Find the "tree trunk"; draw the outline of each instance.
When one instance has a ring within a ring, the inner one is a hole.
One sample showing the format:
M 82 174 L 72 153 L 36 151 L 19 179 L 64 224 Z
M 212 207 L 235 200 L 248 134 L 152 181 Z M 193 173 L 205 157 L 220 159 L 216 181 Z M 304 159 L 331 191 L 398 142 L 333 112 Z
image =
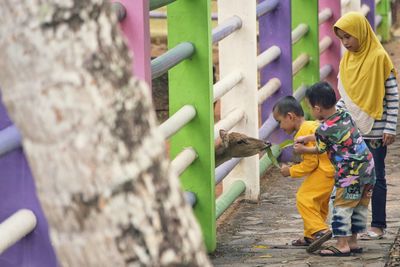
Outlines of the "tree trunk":
M 39 196 L 51 228 L 51 238 L 62 266 L 210 266 L 209 261 L 205 252 L 199 228 L 190 207 L 186 204 L 177 177 L 170 173 L 162 138 L 157 131 L 154 112 L 151 105 L 149 88 L 131 76 L 131 61 L 128 50 L 119 32 L 116 19 L 112 13 L 107 0 L 65 0 L 61 1 L 39 0 L 0 0 L 0 78 L 3 100 L 13 121 L 22 133 L 24 149 L 34 175 Z

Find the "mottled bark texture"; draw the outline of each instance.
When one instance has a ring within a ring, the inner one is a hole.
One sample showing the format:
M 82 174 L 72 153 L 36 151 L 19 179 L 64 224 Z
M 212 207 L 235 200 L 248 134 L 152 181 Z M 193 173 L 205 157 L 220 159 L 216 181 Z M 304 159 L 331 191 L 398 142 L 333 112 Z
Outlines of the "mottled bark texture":
M 33 171 L 40 199 L 51 227 L 51 238 L 62 266 L 210 266 L 201 238 L 201 234 L 190 207 L 186 204 L 177 178 L 169 171 L 162 139 L 156 128 L 156 122 L 147 87 L 131 76 L 130 55 L 118 29 L 116 18 L 112 14 L 107 0 L 30 0 L 2 0 L 0 4 L 0 81 L 3 99 L 11 117 L 23 135 L 23 145 Z

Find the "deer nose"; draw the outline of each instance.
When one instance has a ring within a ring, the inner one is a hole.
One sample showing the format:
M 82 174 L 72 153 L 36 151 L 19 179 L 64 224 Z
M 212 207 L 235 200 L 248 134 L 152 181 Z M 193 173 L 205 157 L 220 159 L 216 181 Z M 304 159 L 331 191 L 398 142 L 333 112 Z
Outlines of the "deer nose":
M 268 141 L 264 141 L 266 148 L 271 147 L 271 143 Z

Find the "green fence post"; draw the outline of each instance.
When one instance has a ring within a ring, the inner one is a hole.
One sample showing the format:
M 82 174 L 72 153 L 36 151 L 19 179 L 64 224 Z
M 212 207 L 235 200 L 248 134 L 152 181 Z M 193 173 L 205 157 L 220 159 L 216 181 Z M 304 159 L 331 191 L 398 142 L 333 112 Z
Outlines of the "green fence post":
M 309 60 L 308 64 L 297 73 L 293 78 L 293 89 L 294 91 L 302 85 L 311 85 L 320 80 L 319 67 L 319 35 L 318 12 L 318 0 L 297 0 L 292 2 L 292 30 L 302 24 L 308 25 L 308 31 L 306 35 L 293 45 L 292 52 L 293 60 L 300 58 L 304 58 L 307 56 Z M 307 116 L 309 116 L 308 108 L 304 105 Z
M 191 42 L 195 48 L 194 55 L 173 68 L 169 72 L 169 104 L 170 114 L 172 114 L 187 104 L 193 105 L 197 112 L 196 117 L 186 126 L 171 138 L 170 147 L 171 158 L 174 158 L 184 147 L 193 147 L 199 156 L 193 163 L 181 176 L 181 181 L 184 189 L 195 193 L 197 200 L 194 211 L 203 232 L 206 248 L 212 252 L 216 246 L 215 208 L 214 147 L 213 129 L 214 125 L 213 116 L 212 68 L 211 45 L 211 22 L 210 1 L 179 0 L 167 6 L 168 22 L 168 46 L 171 48 L 182 42 Z
M 384 42 L 390 41 L 391 37 L 391 33 L 390 30 L 392 22 L 391 17 L 391 13 L 390 0 L 381 0 L 378 4 L 375 9 L 376 11 L 376 15 L 380 15 L 382 19 L 380 23 L 376 29 L 377 34 L 381 36 L 381 41 Z

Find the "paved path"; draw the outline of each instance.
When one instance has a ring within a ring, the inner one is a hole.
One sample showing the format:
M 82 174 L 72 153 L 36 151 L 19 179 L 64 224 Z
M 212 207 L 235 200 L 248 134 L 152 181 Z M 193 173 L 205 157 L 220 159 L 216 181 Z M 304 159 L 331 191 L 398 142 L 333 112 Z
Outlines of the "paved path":
M 400 228 L 400 128 L 399 126 L 397 141 L 391 146 L 386 160 L 387 166 L 388 195 L 387 210 L 387 220 L 388 224 L 387 233 L 384 239 L 375 241 L 359 241 L 365 253 L 355 256 L 347 257 L 322 257 L 306 253 L 304 249 L 294 247 L 290 245 L 291 240 L 302 236 L 302 221 L 296 210 L 295 201 L 295 192 L 302 181 L 282 177 L 276 169 L 272 169 L 262 179 L 262 191 L 259 203 L 247 203 L 243 201 L 239 201 L 224 214 L 218 222 L 217 247 L 216 251 L 210 256 L 214 266 L 225 266 L 229 267 L 244 266 L 294 266 L 298 267 L 309 266 L 321 266 L 325 267 L 336 266 L 356 267 L 361 266 L 374 267 L 385 266 L 390 249 Z M 400 64 L 400 41 L 394 41 L 386 45 L 398 69 Z M 335 242 L 331 240 L 327 244 Z

